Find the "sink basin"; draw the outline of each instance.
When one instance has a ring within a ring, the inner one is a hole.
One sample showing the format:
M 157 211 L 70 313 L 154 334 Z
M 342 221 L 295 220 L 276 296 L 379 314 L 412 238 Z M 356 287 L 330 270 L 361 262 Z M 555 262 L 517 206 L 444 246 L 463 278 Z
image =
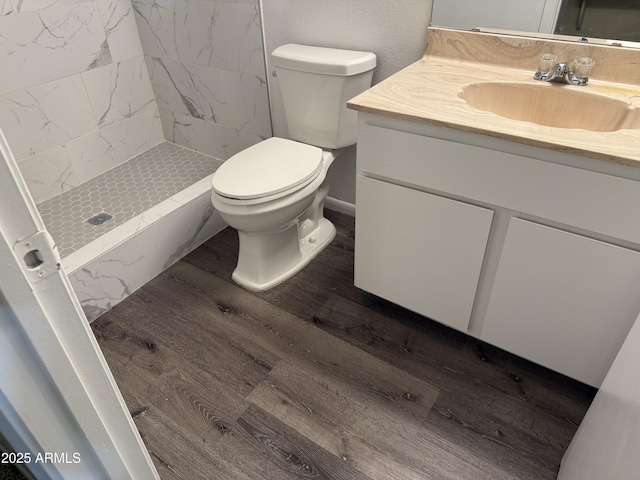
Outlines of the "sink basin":
M 464 86 L 459 96 L 475 109 L 487 111 L 509 119 L 529 122 L 546 126 L 569 129 L 581 129 L 599 132 L 608 132 L 624 129 L 633 129 L 640 128 L 640 109 L 632 107 L 630 102 L 602 94 L 589 91 L 584 87 L 545 83 L 489 82 L 479 82 Z

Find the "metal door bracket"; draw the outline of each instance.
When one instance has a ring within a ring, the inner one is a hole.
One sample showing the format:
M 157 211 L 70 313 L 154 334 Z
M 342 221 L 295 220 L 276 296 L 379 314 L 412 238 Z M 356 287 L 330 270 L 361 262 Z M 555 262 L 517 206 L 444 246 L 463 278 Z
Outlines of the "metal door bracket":
M 61 267 L 61 261 L 58 249 L 51 235 L 46 231 L 40 231 L 35 234 L 14 244 L 14 251 L 24 273 L 31 282 L 37 282 L 45 278 L 58 271 Z

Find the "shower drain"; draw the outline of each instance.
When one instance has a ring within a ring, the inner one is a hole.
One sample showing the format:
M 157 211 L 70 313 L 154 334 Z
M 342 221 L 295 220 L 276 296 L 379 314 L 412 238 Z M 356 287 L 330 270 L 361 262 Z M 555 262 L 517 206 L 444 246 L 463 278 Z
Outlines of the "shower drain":
M 86 222 L 92 225 L 97 226 L 101 225 L 110 220 L 114 217 L 113 216 L 107 213 L 102 212 L 86 220 Z

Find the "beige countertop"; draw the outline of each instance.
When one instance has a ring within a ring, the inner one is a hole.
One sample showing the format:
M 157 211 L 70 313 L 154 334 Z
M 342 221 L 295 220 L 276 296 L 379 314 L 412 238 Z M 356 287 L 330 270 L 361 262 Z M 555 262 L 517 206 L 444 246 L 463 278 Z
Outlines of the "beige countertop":
M 578 128 L 558 128 L 505 118 L 494 113 L 473 108 L 460 96 L 464 86 L 478 82 L 497 81 L 535 84 L 541 88 L 572 89 L 601 94 L 620 99 L 640 108 L 640 51 L 634 49 L 482 32 L 469 32 L 429 27 L 427 49 L 423 58 L 351 100 L 347 105 L 352 109 L 394 118 L 481 134 L 529 145 L 627 165 L 640 167 L 640 129 L 624 129 L 608 132 L 589 131 Z M 539 56 L 545 53 L 554 53 L 562 61 L 584 56 L 591 56 L 596 62 L 588 85 L 578 86 L 540 82 L 533 79 Z M 578 111 L 562 111 L 561 115 L 590 115 L 589 105 Z

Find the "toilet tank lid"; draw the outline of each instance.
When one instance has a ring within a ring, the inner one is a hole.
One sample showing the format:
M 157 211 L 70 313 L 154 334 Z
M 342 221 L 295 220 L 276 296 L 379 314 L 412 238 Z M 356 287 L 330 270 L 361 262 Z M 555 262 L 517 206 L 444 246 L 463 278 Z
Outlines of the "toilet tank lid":
M 275 49 L 271 55 L 272 66 L 311 73 L 341 76 L 349 76 L 354 75 L 372 70 L 376 65 L 376 55 L 370 52 L 355 51 L 295 44 L 286 44 Z

